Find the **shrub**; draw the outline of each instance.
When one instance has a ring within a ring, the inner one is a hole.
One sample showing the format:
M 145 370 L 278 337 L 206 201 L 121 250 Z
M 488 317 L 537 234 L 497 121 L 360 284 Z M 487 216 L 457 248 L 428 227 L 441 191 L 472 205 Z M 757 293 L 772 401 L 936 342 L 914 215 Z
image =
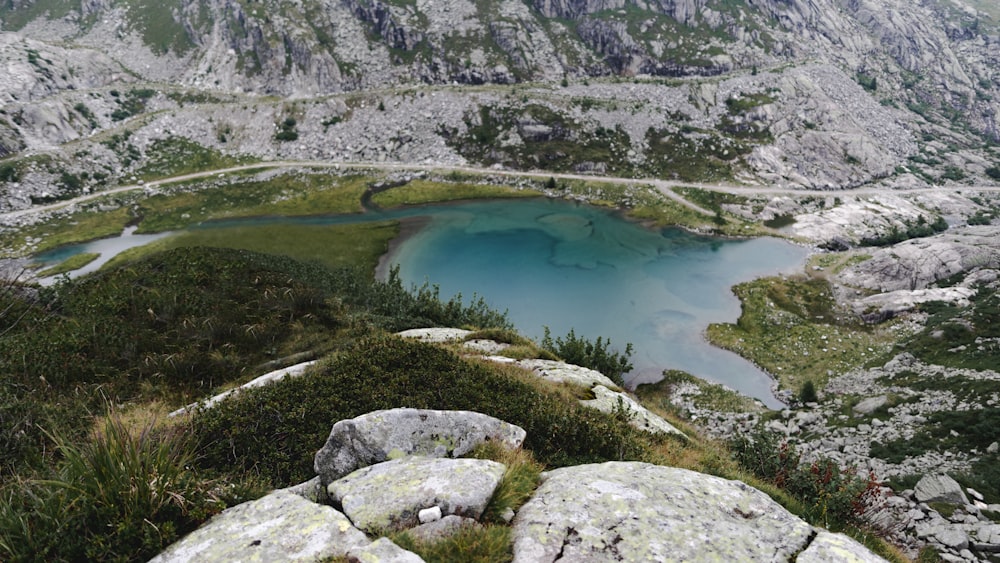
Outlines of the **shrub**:
M 807 380 L 802 386 L 799 395 L 799 400 L 802 404 L 819 402 L 814 382 L 811 380 Z
M 879 486 L 872 475 L 861 479 L 853 468 L 843 469 L 831 460 L 821 459 L 805 465 L 801 464 L 800 454 L 786 442 L 781 442 L 776 435 L 761 430 L 749 436 L 739 436 L 730 442 L 731 451 L 741 466 L 756 476 L 785 490 L 802 502 L 806 508 L 803 517 L 812 523 L 837 531 L 849 526 L 862 526 L 866 524 L 865 513 L 879 502 Z
M 211 409 L 195 415 L 193 427 L 203 446 L 200 464 L 206 468 L 254 470 L 277 487 L 313 478 L 312 460 L 316 451 L 323 445 L 334 423 L 376 410 L 403 407 L 477 411 L 520 426 L 528 432 L 524 447 L 532 451 L 541 463 L 556 466 L 624 459 L 644 459 L 656 439 L 610 416 L 562 399 L 558 395 L 507 375 L 491 365 L 465 360 L 449 351 L 430 344 L 402 340 L 395 337 L 377 337 L 361 340 L 352 348 L 330 359 L 322 368 L 298 378 L 287 380 L 266 387 L 247 390 Z
M 27 482 L 16 482 L 5 491 L 0 501 L 0 554 L 8 561 L 51 560 L 69 561 L 96 560 L 144 560 L 154 555 L 223 507 L 209 492 L 210 483 L 196 477 L 187 467 L 193 462 L 193 444 L 178 432 L 156 432 L 150 424 L 136 436 L 115 418 L 108 418 L 101 432 L 91 443 L 79 446 L 59 436 L 52 436 L 63 459 L 50 479 Z
M 634 368 L 629 359 L 633 353 L 632 343 L 627 343 L 624 353 L 610 350 L 611 341 L 599 337 L 593 342 L 585 338 L 576 336 L 572 328 L 565 338 L 557 337 L 554 341 L 547 326 L 545 326 L 542 347 L 569 363 L 593 369 L 600 372 L 623 388 L 624 384 L 623 375 Z

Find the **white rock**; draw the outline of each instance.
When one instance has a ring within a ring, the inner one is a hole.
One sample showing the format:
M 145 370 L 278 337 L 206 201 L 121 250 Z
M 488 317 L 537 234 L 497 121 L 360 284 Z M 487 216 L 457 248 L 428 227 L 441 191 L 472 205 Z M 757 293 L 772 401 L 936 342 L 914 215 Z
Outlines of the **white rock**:
M 661 417 L 649 411 L 626 394 L 613 391 L 601 385 L 597 385 L 592 390 L 596 399 L 588 400 L 580 400 L 581 404 L 606 413 L 613 413 L 620 412 L 629 418 L 629 424 L 642 430 L 656 434 L 665 433 L 687 438 L 683 433 Z
M 418 514 L 418 519 L 421 524 L 424 524 L 440 520 L 442 517 L 441 507 L 435 506 L 427 509 L 420 510 Z

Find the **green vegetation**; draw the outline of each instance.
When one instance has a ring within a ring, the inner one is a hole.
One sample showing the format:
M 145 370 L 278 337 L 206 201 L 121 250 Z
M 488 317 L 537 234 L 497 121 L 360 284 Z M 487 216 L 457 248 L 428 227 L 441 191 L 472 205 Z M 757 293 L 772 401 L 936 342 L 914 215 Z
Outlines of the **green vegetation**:
M 866 90 L 869 92 L 875 92 L 877 89 L 877 81 L 876 77 L 868 75 L 862 72 L 858 72 L 855 77 L 857 82 Z
M 44 270 L 38 273 L 38 277 L 50 277 L 77 270 L 85 266 L 100 257 L 100 254 L 94 253 L 81 253 L 71 257 L 59 264 L 50 268 Z
M 320 263 L 330 268 L 349 267 L 359 267 L 367 271 L 374 271 L 379 257 L 387 251 L 389 242 L 399 234 L 398 222 L 384 221 L 349 225 L 325 226 L 267 224 L 254 226 L 198 229 L 186 232 L 125 251 L 110 261 L 104 268 L 109 268 L 145 256 L 166 250 L 188 247 L 204 247 L 237 249 L 288 256 L 297 260 Z
M 610 349 L 611 345 L 610 339 L 606 340 L 599 336 L 594 342 L 584 337 L 578 337 L 572 328 L 564 338 L 560 337 L 552 338 L 548 327 L 544 327 L 544 334 L 541 344 L 542 348 L 561 358 L 568 363 L 589 368 L 598 371 L 613 381 L 620 387 L 624 387 L 623 375 L 632 370 L 633 366 L 629 359 L 633 353 L 632 343 L 626 343 L 625 350 L 621 352 Z
M 819 460 L 809 464 L 802 465 L 800 455 L 794 447 L 785 442 L 780 442 L 776 435 L 768 432 L 758 432 L 751 435 L 737 437 L 730 442 L 730 446 L 739 464 L 756 476 L 785 490 L 802 502 L 809 521 L 816 522 L 835 532 L 850 527 L 866 527 L 863 514 L 879 497 L 878 483 L 871 476 L 865 477 L 858 476 L 855 469 L 843 469 L 831 460 Z
M 145 233 L 179 229 L 208 220 L 260 216 L 295 216 L 362 212 L 361 197 L 367 187 L 368 178 L 357 176 L 340 177 L 321 173 L 301 173 L 289 172 L 266 179 L 238 178 L 220 186 L 189 191 L 187 186 L 181 186 L 175 193 L 152 196 L 139 201 L 138 206 L 141 218 L 138 232 Z
M 1000 421 L 1000 409 L 994 407 L 971 410 L 932 413 L 921 429 L 910 438 L 901 438 L 887 443 L 871 443 L 871 455 L 897 464 L 907 457 L 918 455 L 930 450 L 939 451 L 946 450 L 968 452 L 975 450 L 981 453 L 980 458 L 972 464 L 972 471 L 952 475 L 963 486 L 974 488 L 986 497 L 986 502 L 993 503 L 1000 501 L 1000 454 L 982 454 L 990 444 L 996 440 L 996 428 Z
M 298 133 L 296 128 L 297 122 L 294 117 L 288 116 L 279 125 L 279 130 L 274 134 L 274 139 L 281 142 L 294 141 L 298 139 Z
M 137 171 L 136 175 L 143 180 L 147 181 L 194 173 L 208 170 L 228 168 L 255 161 L 248 157 L 234 157 L 206 147 L 188 139 L 180 137 L 170 137 L 156 141 L 148 148 L 142 168 Z
M 626 170 L 629 166 L 625 155 L 630 147 L 629 135 L 621 129 L 612 130 L 598 127 L 592 131 L 574 122 L 573 118 L 541 104 L 528 104 L 523 106 L 509 105 L 485 106 L 479 109 L 478 115 L 472 114 L 465 117 L 467 132 L 461 135 L 455 130 L 440 130 L 446 142 L 464 156 L 485 165 L 499 164 L 518 169 L 540 168 L 560 172 L 576 171 L 581 166 L 605 166 L 604 170 L 612 173 Z M 518 134 L 525 142 L 516 144 L 504 143 L 500 140 L 510 134 Z
M 927 223 L 927 218 L 922 215 L 915 221 L 903 220 L 903 230 L 895 225 L 884 235 L 872 237 L 861 238 L 861 246 L 891 246 L 898 243 L 915 238 L 929 237 L 948 230 L 948 223 L 940 215 L 931 223 Z
M 449 351 L 433 345 L 387 337 L 375 337 L 360 341 L 311 373 L 267 387 L 250 390 L 194 417 L 195 433 L 205 445 L 200 463 L 204 468 L 253 470 L 276 485 L 297 483 L 312 477 L 312 457 L 325 441 L 333 422 L 375 410 L 403 406 L 419 408 L 474 410 L 522 426 L 528 433 L 524 446 L 544 465 L 559 466 L 619 459 L 646 459 L 657 440 L 616 418 L 562 399 L 550 386 L 532 376 L 512 377 L 502 369 L 482 362 L 465 360 Z
M 842 373 L 880 358 L 889 352 L 895 338 L 887 326 L 871 327 L 862 324 L 853 315 L 838 310 L 827 282 L 821 279 L 789 278 L 764 278 L 736 286 L 734 290 L 742 304 L 742 313 L 736 324 L 711 324 L 707 331 L 708 340 L 718 346 L 734 351 L 750 359 L 776 377 L 781 387 L 798 393 L 807 380 L 820 389 L 830 373 Z
M 196 455 L 193 441 L 180 428 L 162 429 L 150 425 L 137 432 L 129 429 L 119 418 L 108 417 L 96 438 L 81 444 L 60 436 L 51 437 L 61 459 L 45 478 L 22 482 L 16 481 L 0 495 L 0 557 L 7 561 L 62 560 L 117 561 L 146 560 L 226 506 L 214 496 L 214 484 L 190 469 Z
M 905 348 L 922 360 L 928 363 L 951 367 L 984 370 L 994 370 L 1000 363 L 1000 294 L 993 292 L 980 292 L 972 298 L 969 307 L 930 303 L 922 305 L 922 309 L 930 314 L 923 329 L 904 344 Z
M 765 409 L 758 401 L 723 386 L 706 381 L 684 372 L 675 370 L 668 370 L 663 373 L 663 379 L 655 383 L 638 385 L 635 392 L 645 406 L 653 405 L 669 412 L 675 409 L 669 401 L 678 386 L 694 386 L 699 392 L 691 398 L 696 407 L 721 412 L 760 412 Z
M 423 180 L 413 180 L 402 186 L 379 192 L 372 197 L 372 202 L 380 207 L 388 208 L 429 203 L 470 199 L 536 197 L 542 193 L 532 190 L 518 190 L 512 187 L 487 184 L 457 183 Z
M 64 245 L 98 239 L 119 234 L 132 219 L 131 211 L 127 208 L 123 207 L 108 212 L 90 211 L 81 211 L 64 216 L 54 221 L 32 225 L 17 231 L 10 231 L 0 234 L 0 244 L 9 255 L 20 255 L 27 251 L 26 247 L 28 239 L 37 241 L 30 252 L 40 253 Z
M 507 526 L 488 525 L 480 528 L 465 527 L 455 534 L 432 544 L 427 544 L 416 540 L 405 531 L 391 536 L 392 541 L 404 549 L 415 553 L 428 563 L 454 563 L 457 554 L 461 554 L 461 561 L 471 563 L 504 563 L 513 559 L 511 528 Z
M 133 89 L 126 93 L 123 98 L 116 89 L 109 92 L 119 106 L 109 115 L 113 121 L 121 121 L 128 118 L 145 112 L 147 101 L 156 94 L 155 90 L 145 88 L 141 89 Z

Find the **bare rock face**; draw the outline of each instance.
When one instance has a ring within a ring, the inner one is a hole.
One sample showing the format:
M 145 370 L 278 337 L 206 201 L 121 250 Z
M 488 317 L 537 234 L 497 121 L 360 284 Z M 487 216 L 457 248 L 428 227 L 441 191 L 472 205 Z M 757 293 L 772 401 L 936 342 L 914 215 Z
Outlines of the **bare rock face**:
M 975 268 L 1000 268 L 1000 250 L 995 243 L 1000 232 L 1000 226 L 987 225 L 955 229 L 932 237 L 909 240 L 891 247 L 874 251 L 871 259 L 846 269 L 839 275 L 839 280 L 847 285 L 885 291 L 921 289 L 940 279 Z
M 611 462 L 558 469 L 545 474 L 545 480 L 528 503 L 521 508 L 514 521 L 514 562 L 536 563 L 560 560 L 587 561 L 788 561 L 807 548 L 815 533 L 811 526 L 790 513 L 763 493 L 741 482 L 721 479 L 682 469 L 631 462 Z M 879 561 L 876 556 L 866 553 L 870 561 Z
M 377 464 L 360 469 L 330 484 L 328 490 L 330 498 L 341 505 L 345 513 L 357 527 L 370 533 L 393 529 L 405 529 L 419 525 L 419 511 L 438 506 L 442 513 L 478 519 L 482 514 L 506 469 L 503 464 L 487 460 L 429 458 L 413 456 Z
M 437 457 L 459 457 L 471 451 L 479 444 L 489 441 L 497 441 L 511 448 L 519 447 L 526 436 L 524 429 L 483 414 L 464 411 L 444 411 L 409 409 L 392 409 L 369 413 L 349 420 L 340 421 L 335 424 L 325 445 L 315 455 L 314 469 L 326 485 L 359 468 L 414 454 Z
M 371 541 L 342 514 L 331 507 L 317 504 L 290 492 L 277 491 L 260 499 L 230 508 L 216 516 L 208 523 L 169 547 L 159 555 L 152 559 L 151 563 L 177 563 L 193 561 L 313 561 L 347 555 L 348 551 L 368 545 Z

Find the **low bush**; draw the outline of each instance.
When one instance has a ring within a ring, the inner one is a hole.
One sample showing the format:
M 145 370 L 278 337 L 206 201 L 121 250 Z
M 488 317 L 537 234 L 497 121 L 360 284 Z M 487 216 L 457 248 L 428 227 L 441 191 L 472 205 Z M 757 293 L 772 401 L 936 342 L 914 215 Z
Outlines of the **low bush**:
M 312 462 L 316 451 L 324 444 L 333 423 L 376 410 L 403 407 L 477 411 L 523 427 L 528 434 L 524 445 L 542 464 L 557 466 L 625 459 L 645 459 L 657 439 L 613 417 L 562 399 L 555 391 L 546 391 L 541 381 L 537 387 L 507 375 L 490 365 L 465 360 L 449 351 L 433 345 L 390 337 L 376 337 L 363 340 L 310 374 L 262 388 L 248 390 L 193 418 L 193 427 L 203 447 L 199 464 L 206 468 L 256 472 L 275 486 L 294 484 L 314 477 Z
M 597 371 L 608 377 L 620 387 L 624 387 L 624 374 L 632 370 L 633 366 L 629 359 L 633 353 L 632 343 L 627 343 L 624 352 L 618 352 L 611 349 L 611 341 L 598 337 L 596 341 L 591 341 L 583 337 L 578 337 L 572 328 L 565 337 L 552 338 L 548 327 L 545 327 L 541 345 L 544 349 L 561 358 L 568 363 L 586 367 Z
M 760 431 L 751 435 L 737 437 L 730 442 L 730 447 L 737 461 L 752 474 L 786 491 L 801 501 L 805 508 L 802 517 L 811 523 L 839 532 L 848 527 L 864 527 L 867 523 L 864 518 L 867 511 L 879 502 L 879 488 L 873 477 L 863 478 L 852 468 L 843 469 L 831 460 L 823 459 L 802 465 L 800 455 L 794 447 L 780 440 L 775 434 Z

